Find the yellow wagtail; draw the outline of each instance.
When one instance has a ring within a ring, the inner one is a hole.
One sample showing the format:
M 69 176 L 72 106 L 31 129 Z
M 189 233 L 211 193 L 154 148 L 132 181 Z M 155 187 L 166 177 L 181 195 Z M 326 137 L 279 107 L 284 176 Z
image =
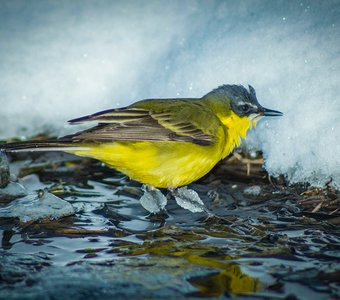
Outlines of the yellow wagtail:
M 77 124 L 85 122 L 97 122 L 97 125 L 89 129 L 67 136 L 52 140 L 37 140 L 15 143 L 4 144 L 0 146 L 7 151 L 64 151 L 78 155 L 97 159 L 122 172 L 131 178 L 140 182 L 154 187 L 174 189 L 188 184 L 200 178 L 209 172 L 218 162 L 229 154 L 241 142 L 241 138 L 245 138 L 248 130 L 257 123 L 258 119 L 263 116 L 282 116 L 281 112 L 264 108 L 259 104 L 253 87 L 249 86 L 249 91 L 241 85 L 223 85 L 200 98 L 160 99 L 150 99 L 139 101 L 127 107 L 107 110 L 68 121 L 72 124 Z

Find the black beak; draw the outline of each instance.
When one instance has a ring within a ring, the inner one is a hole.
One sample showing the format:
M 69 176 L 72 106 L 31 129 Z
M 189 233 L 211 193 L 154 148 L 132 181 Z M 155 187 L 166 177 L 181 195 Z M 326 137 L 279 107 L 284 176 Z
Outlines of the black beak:
M 265 108 L 264 109 L 263 107 L 261 111 L 264 116 L 282 116 L 283 114 L 282 112 L 269 109 Z

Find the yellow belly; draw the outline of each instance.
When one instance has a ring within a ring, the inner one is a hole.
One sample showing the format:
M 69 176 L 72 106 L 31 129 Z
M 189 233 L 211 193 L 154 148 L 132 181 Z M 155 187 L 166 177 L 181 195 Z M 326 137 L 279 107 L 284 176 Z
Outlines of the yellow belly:
M 195 144 L 182 142 L 114 142 L 97 145 L 91 145 L 91 149 L 87 150 L 71 151 L 75 154 L 95 158 L 122 172 L 131 178 L 140 182 L 162 188 L 173 188 L 186 185 L 200 178 L 209 172 L 221 158 L 222 154 L 222 148 L 217 145 L 209 146 L 200 146 Z

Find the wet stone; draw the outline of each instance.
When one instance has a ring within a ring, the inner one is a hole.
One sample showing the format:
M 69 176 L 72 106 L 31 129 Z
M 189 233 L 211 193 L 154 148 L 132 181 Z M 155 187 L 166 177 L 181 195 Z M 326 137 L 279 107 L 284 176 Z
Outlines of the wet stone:
M 10 180 L 9 164 L 8 159 L 5 153 L 1 151 L 0 152 L 0 189 L 4 188 L 9 184 Z
M 28 195 L 28 196 L 15 200 L 5 206 L 0 208 L 0 218 L 19 218 L 20 221 L 24 223 L 38 220 L 47 219 L 54 220 L 58 219 L 62 217 L 71 215 L 75 213 L 75 210 L 71 204 L 66 201 L 61 199 L 50 193 L 45 191 L 40 191 L 37 193 Z
M 24 186 L 17 182 L 10 182 L 10 183 L 5 186 L 7 187 L 1 188 L 0 189 L 0 200 L 10 200 L 18 198 L 27 195 L 27 191 Z

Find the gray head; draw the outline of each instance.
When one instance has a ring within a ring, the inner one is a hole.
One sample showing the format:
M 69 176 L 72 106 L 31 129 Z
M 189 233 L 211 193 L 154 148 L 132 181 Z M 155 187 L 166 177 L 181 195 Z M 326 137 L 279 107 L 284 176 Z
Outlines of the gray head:
M 257 99 L 255 89 L 249 85 L 249 92 L 245 87 L 241 85 L 223 85 L 215 89 L 206 95 L 206 96 L 215 98 L 223 100 L 223 99 L 230 100 L 231 109 L 239 116 L 248 116 L 254 114 L 268 116 L 281 116 L 282 114 L 281 112 L 264 108 L 259 103 Z

